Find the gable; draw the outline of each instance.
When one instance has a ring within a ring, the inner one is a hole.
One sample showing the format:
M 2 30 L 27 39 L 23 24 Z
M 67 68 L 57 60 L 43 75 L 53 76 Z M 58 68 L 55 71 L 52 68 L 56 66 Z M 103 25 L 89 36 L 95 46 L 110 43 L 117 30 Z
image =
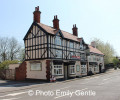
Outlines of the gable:
M 58 30 L 55 35 L 57 36 L 61 36 L 60 37 L 64 38 L 63 34 L 62 34 L 61 30 Z
M 43 31 L 44 34 L 48 34 L 47 33 L 44 29 L 34 22 L 33 22 L 25 36 L 23 40 L 27 39 L 28 38 L 36 37 L 40 31 Z M 38 29 L 35 28 L 36 26 L 37 28 Z

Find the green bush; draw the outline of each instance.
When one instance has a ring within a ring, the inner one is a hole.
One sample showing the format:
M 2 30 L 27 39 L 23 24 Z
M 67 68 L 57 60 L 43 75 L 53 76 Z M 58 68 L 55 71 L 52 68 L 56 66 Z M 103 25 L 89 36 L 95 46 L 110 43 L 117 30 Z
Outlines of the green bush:
M 5 60 L 7 61 L 2 61 L 4 62 L 0 63 L 0 69 L 8 69 L 9 64 L 16 64 L 21 62 L 17 60 L 9 61 L 11 60 Z

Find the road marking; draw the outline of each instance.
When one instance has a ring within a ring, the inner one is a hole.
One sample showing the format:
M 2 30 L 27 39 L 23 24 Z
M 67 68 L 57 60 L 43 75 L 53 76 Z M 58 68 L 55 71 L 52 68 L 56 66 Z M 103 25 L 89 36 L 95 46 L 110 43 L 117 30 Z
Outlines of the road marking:
M 14 100 L 22 98 L 20 96 L 19 98 L 15 98 L 5 99 L 0 99 L 3 100 Z
M 28 92 L 20 92 L 18 93 L 9 94 L 2 96 L 0 96 L 1 97 L 11 96 L 15 96 L 26 93 Z
M 66 96 L 69 96 L 67 95 L 64 95 L 55 97 L 53 98 L 56 99 Z M 83 89 L 79 90 L 82 91 L 87 89 L 89 88 L 85 88 Z

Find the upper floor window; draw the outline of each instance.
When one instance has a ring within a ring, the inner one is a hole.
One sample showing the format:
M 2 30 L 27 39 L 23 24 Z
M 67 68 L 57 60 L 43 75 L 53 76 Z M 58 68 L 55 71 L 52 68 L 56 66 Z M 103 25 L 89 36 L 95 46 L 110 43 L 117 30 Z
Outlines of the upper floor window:
M 103 61 L 103 57 L 100 57 L 100 60 Z
M 56 50 L 56 58 L 62 58 L 62 50 Z
M 95 62 L 96 60 L 96 56 L 94 54 L 93 59 Z
M 83 44 L 80 44 L 80 50 L 83 50 L 84 49 Z
M 88 60 L 91 61 L 91 56 L 88 56 Z
M 56 45 L 61 45 L 62 42 L 61 37 L 57 36 L 56 35 L 55 42 Z
M 73 48 L 73 42 L 70 42 L 70 48 Z

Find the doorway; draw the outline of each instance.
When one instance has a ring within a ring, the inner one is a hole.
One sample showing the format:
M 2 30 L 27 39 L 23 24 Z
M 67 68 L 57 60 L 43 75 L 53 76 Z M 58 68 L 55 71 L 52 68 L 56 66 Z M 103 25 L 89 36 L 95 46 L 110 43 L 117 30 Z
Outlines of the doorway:
M 99 73 L 103 72 L 102 71 L 102 64 L 99 64 Z
M 65 65 L 64 68 L 64 79 L 67 80 L 68 78 L 68 65 Z

